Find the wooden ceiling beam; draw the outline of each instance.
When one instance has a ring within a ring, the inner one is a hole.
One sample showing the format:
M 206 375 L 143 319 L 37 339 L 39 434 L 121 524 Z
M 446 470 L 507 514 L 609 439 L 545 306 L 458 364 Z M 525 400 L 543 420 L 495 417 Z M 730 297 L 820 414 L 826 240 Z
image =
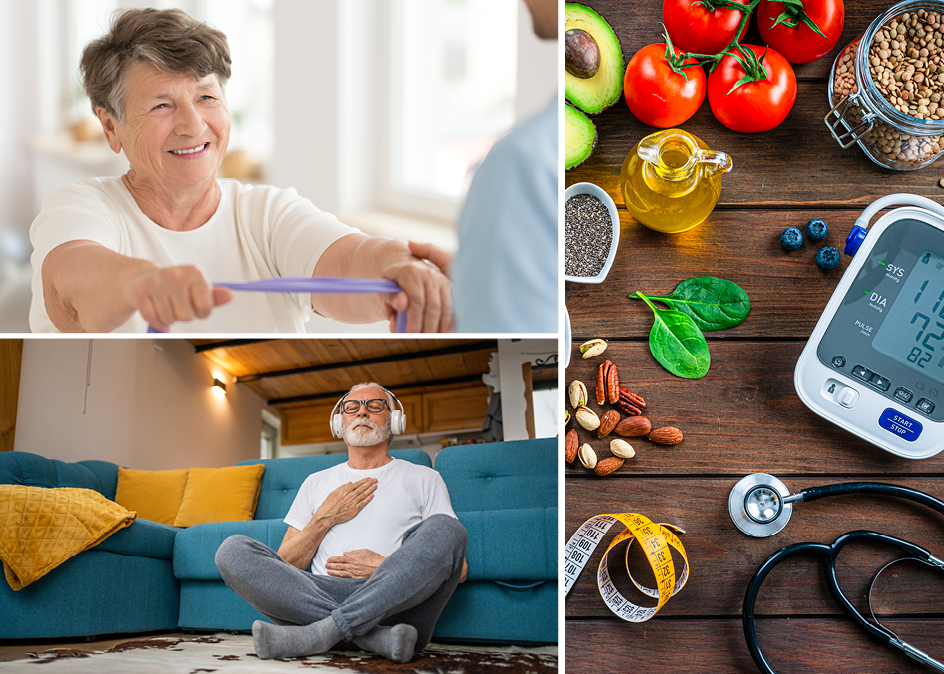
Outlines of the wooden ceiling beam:
M 237 383 L 247 383 L 266 379 L 343 369 L 353 366 L 367 366 L 380 364 L 401 362 L 460 354 L 492 349 L 497 349 L 498 344 L 497 340 L 484 340 L 465 344 L 415 352 L 411 352 L 363 359 L 326 363 L 291 368 L 267 372 L 244 375 L 237 378 Z M 324 397 L 329 394 L 319 394 L 315 397 Z
M 428 388 L 476 382 L 482 383 L 482 375 L 476 374 L 434 380 L 400 384 L 396 384 L 388 387 L 403 390 L 415 388 Z M 338 399 L 346 393 L 347 389 L 340 391 L 304 395 L 268 400 L 267 404 L 271 406 L 285 405 L 302 402 L 312 402 L 327 399 Z

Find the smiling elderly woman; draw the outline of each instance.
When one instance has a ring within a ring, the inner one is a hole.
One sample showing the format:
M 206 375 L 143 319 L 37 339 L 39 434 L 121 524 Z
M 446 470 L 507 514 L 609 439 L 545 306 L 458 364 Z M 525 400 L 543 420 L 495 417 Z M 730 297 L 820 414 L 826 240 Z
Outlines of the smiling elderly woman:
M 33 332 L 144 332 L 149 324 L 158 330 L 186 332 L 301 332 L 312 311 L 350 324 L 394 319 L 396 311 L 408 311 L 407 331 L 446 332 L 453 328 L 448 278 L 423 260 L 431 251 L 427 246 L 364 235 L 342 223 L 290 189 L 248 185 L 216 178 L 229 141 L 230 121 L 224 89 L 230 74 L 230 58 L 225 35 L 177 10 L 129 10 L 117 15 L 108 34 L 86 46 L 80 65 L 84 84 L 112 151 L 125 153 L 131 167 L 123 177 L 86 179 L 76 185 L 59 187 L 47 198 L 31 229 L 34 277 L 30 325 Z M 389 295 L 296 295 L 277 293 L 231 293 L 210 281 L 245 281 L 288 276 L 315 277 L 380 277 L 395 281 L 403 291 Z

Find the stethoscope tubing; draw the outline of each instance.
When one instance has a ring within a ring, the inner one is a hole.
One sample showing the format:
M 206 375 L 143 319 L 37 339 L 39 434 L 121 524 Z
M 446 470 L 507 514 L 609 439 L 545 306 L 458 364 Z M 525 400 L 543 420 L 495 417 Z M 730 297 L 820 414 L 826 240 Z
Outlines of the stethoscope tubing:
M 849 543 L 863 538 L 898 548 L 920 561 L 928 562 L 934 558 L 927 550 L 910 542 L 885 534 L 861 530 L 840 535 L 832 544 L 800 543 L 788 546 L 771 555 L 758 569 L 752 578 L 745 596 L 742 618 L 743 627 L 747 646 L 756 665 L 764 674 L 776 674 L 761 651 L 755 629 L 755 601 L 765 579 L 776 566 L 788 558 L 803 554 L 811 554 L 824 557 L 827 583 L 832 595 L 841 606 L 861 627 L 878 640 L 902 648 L 897 636 L 882 626 L 869 622 L 844 595 L 838 582 L 836 562 L 839 553 Z
M 779 563 L 791 557 L 802 554 L 813 554 L 824 558 L 828 586 L 833 596 L 846 612 L 864 629 L 875 638 L 902 650 L 907 656 L 939 668 L 939 663 L 911 646 L 900 641 L 895 634 L 880 625 L 869 622 L 844 595 L 839 585 L 836 569 L 836 558 L 844 546 L 855 540 L 868 539 L 900 549 L 920 561 L 944 568 L 940 560 L 920 546 L 886 534 L 868 531 L 854 531 L 840 536 L 832 544 L 800 543 L 787 546 L 776 552 L 763 562 L 752 577 L 745 595 L 742 617 L 743 628 L 748 648 L 757 667 L 765 674 L 776 674 L 761 651 L 755 628 L 755 602 L 761 586 L 768 575 Z M 928 494 L 909 488 L 883 483 L 864 482 L 860 483 L 843 483 L 807 488 L 788 498 L 792 504 L 798 501 L 810 501 L 833 496 L 862 494 L 898 497 L 922 504 L 944 516 L 944 502 Z
M 864 494 L 868 495 L 891 496 L 913 501 L 926 506 L 944 516 L 944 501 L 917 490 L 892 484 L 871 482 L 858 482 L 856 483 L 841 483 L 807 488 L 798 493 L 795 501 L 812 501 L 817 499 L 843 495 L 857 495 Z

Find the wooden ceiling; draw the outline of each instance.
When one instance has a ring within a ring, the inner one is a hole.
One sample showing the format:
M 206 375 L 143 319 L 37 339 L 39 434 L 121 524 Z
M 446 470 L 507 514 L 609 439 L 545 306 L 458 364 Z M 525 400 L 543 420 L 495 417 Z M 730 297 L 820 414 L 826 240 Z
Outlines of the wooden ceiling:
M 376 381 L 399 395 L 472 384 L 483 385 L 481 377 L 490 371 L 489 361 L 498 348 L 496 339 L 315 339 L 235 340 L 190 339 L 190 343 L 201 353 L 233 376 L 239 384 L 251 388 L 271 405 L 281 408 L 338 398 L 354 384 L 366 381 Z

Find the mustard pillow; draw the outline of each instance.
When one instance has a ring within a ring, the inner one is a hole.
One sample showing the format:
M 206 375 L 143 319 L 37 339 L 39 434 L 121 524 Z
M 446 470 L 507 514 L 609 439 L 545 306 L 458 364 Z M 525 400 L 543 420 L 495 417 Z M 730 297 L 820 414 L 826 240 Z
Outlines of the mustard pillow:
M 115 502 L 129 510 L 136 511 L 141 518 L 168 525 L 173 525 L 183 498 L 188 473 L 188 469 L 156 471 L 129 469 L 119 467 Z
M 187 527 L 203 523 L 227 521 L 248 520 L 253 519 L 265 464 L 255 464 L 214 469 L 208 468 L 190 468 L 186 485 L 174 526 Z

